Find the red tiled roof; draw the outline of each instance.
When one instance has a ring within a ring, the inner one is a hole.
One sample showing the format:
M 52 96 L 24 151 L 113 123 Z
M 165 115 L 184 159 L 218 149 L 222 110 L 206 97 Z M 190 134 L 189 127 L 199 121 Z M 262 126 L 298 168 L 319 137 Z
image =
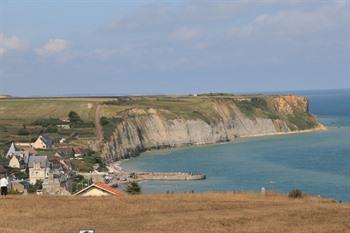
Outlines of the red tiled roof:
M 73 149 L 72 147 L 73 153 L 77 154 L 81 154 L 82 153 L 81 148 L 77 147 L 73 147 Z
M 93 187 L 100 189 L 111 194 L 112 195 L 118 196 L 120 195 L 124 195 L 124 193 L 111 187 L 108 185 L 101 182 L 97 182 L 81 190 L 74 194 L 72 195 L 79 195 L 87 190 L 88 190 Z
M 113 188 L 108 185 L 101 182 L 98 182 L 94 183 L 95 186 L 104 190 L 114 195 L 124 195 L 124 193 Z

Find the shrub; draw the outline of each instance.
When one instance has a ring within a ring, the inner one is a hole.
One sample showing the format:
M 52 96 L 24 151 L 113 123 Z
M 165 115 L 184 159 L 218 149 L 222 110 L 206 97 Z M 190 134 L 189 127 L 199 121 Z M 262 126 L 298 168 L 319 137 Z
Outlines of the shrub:
M 89 179 L 86 179 L 84 178 L 79 181 L 74 181 L 73 180 L 71 189 L 72 193 L 75 193 L 90 185 L 93 182 Z
M 101 125 L 104 126 L 109 124 L 110 122 L 108 118 L 104 117 L 103 116 L 100 120 Z
M 38 119 L 32 122 L 32 125 L 39 125 L 45 127 L 57 125 L 62 123 L 59 119 L 55 118 L 44 118 L 42 119 Z
M 57 133 L 58 132 L 58 128 L 55 126 L 49 126 L 45 129 L 45 133 Z
M 294 199 L 298 198 L 302 198 L 303 196 L 303 194 L 301 190 L 297 189 L 294 189 L 290 191 L 288 195 L 289 198 L 294 198 Z
M 126 187 L 124 191 L 128 193 L 133 195 L 138 194 L 142 193 L 141 192 L 141 188 L 138 183 L 133 181 L 134 182 L 130 182 Z
M 38 190 L 41 190 L 42 188 L 43 181 L 41 180 L 37 180 L 37 181 L 34 185 L 30 185 L 29 190 L 28 188 L 28 193 L 34 193 Z
M 29 177 L 27 173 L 25 172 L 20 172 L 22 171 L 18 172 L 14 174 L 18 179 L 23 180 L 30 178 Z
M 84 156 L 82 160 L 87 163 L 92 164 L 94 164 L 102 162 L 102 160 L 100 156 L 96 154 L 91 154 L 91 153 L 89 154 Z

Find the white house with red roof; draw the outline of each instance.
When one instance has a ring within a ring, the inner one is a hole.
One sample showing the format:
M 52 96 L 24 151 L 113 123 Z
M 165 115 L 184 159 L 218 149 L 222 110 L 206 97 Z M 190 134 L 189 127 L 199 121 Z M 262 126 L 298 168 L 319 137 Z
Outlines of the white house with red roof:
M 108 185 L 101 182 L 97 182 L 85 188 L 74 194 L 74 196 L 120 196 L 124 195 L 124 193 L 116 189 L 111 187 Z

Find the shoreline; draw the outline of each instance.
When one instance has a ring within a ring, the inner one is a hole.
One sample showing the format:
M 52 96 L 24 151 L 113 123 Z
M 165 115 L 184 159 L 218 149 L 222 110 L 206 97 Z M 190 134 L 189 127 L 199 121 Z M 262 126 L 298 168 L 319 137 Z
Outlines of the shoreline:
M 292 131 L 286 132 L 282 132 L 268 133 L 260 134 L 246 135 L 238 137 L 237 139 L 242 138 L 255 138 L 267 136 L 277 136 L 290 135 L 301 134 L 326 131 L 329 129 L 321 123 L 319 126 L 313 129 L 301 130 Z M 122 163 L 129 160 L 134 158 L 135 157 L 131 157 L 131 158 L 119 160 L 114 162 L 110 164 L 114 171 L 120 174 L 136 172 L 138 172 L 134 170 L 135 171 L 130 171 L 123 168 Z M 170 150 L 180 148 L 193 147 L 209 145 L 217 145 L 231 143 L 235 141 L 236 140 L 224 142 L 210 143 L 196 144 L 180 146 L 174 147 L 164 148 L 164 150 Z M 140 155 L 144 153 L 154 151 L 158 151 L 162 149 L 151 149 L 140 153 Z M 138 171 L 139 172 L 144 172 L 142 171 Z

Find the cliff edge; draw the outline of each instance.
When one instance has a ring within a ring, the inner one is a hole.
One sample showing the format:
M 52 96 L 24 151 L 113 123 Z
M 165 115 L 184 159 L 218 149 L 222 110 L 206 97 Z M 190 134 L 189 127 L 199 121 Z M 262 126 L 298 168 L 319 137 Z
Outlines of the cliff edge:
M 131 157 L 147 150 L 164 148 L 179 147 L 188 145 L 209 144 L 232 141 L 236 138 L 241 137 L 281 134 L 305 131 L 324 130 L 325 128 L 309 111 L 309 102 L 307 97 L 299 96 L 262 96 L 208 95 L 200 95 L 202 96 L 164 97 L 126 97 L 107 102 L 102 106 L 101 121 L 104 137 L 102 145 L 103 158 L 107 161 L 113 161 Z

